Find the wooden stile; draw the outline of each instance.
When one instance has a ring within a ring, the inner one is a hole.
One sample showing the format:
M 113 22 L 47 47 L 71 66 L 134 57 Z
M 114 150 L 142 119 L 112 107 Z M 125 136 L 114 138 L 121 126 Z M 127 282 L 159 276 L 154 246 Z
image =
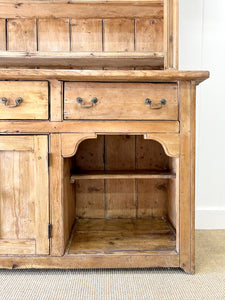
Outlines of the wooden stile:
M 2 51 L 6 50 L 6 20 L 4 19 L 0 19 L 0 51 Z

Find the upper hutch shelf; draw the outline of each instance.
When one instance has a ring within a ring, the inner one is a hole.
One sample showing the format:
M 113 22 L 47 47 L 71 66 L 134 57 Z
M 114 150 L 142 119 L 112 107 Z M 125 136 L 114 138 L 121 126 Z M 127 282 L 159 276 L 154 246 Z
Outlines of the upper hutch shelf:
M 51 67 L 66 68 L 70 67 L 75 68 L 111 68 L 115 67 L 126 68 L 133 68 L 137 67 L 141 68 L 158 69 L 163 69 L 164 65 L 164 52 L 37 52 L 39 51 L 27 53 L 23 51 L 19 52 L 4 51 L 0 51 L 0 63 L 1 67 Z
M 141 0 L 137 1 L 129 0 L 115 1 L 111 0 L 105 1 L 96 0 L 90 1 L 7 1 L 0 2 L 0 67 L 44 67 L 105 69 L 122 68 L 152 69 L 152 70 L 173 68 L 177 69 L 177 39 L 178 10 L 177 0 Z

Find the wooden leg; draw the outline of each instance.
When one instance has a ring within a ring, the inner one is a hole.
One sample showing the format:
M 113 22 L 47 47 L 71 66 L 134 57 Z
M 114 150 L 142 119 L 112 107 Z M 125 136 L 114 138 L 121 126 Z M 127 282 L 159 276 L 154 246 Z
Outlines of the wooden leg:
M 195 115 L 195 85 L 189 82 L 180 82 L 180 115 L 181 125 L 180 129 L 181 139 L 181 147 L 180 170 L 180 267 L 188 273 L 195 273 L 195 229 L 194 225 L 195 189 L 195 121 L 194 123 Z

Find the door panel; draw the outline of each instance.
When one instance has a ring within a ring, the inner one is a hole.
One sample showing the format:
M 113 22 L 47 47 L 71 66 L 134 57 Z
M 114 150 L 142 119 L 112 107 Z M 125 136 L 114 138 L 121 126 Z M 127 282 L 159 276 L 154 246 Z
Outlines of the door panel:
M 49 193 L 48 164 L 47 160 L 48 150 L 48 136 L 1 136 L 0 139 L 0 227 L 0 254 L 18 255 L 23 254 L 49 254 L 48 226 L 49 220 Z

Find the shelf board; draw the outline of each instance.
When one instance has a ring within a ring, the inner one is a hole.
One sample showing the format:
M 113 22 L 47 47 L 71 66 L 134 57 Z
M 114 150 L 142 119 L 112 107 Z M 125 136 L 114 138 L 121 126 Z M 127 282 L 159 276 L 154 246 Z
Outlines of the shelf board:
M 15 68 L 0 68 L 0 79 L 3 80 L 12 80 L 16 79 L 25 80 L 47 80 L 54 79 L 66 81 L 92 81 L 115 82 L 168 82 L 174 82 L 182 80 L 189 81 L 189 80 L 194 81 L 198 84 L 209 78 L 209 71 L 190 71 L 166 70 L 77 70 L 55 69 L 35 69 Z M 126 131 L 129 130 L 127 125 L 126 127 Z M 154 124 L 158 121 L 153 121 Z M 164 122 L 161 122 L 161 127 Z M 0 67 L 1 67 L 1 59 L 0 61 Z M 124 122 L 127 123 L 128 121 Z
M 23 0 L 21 4 L 15 0 L 5 0 L 0 2 L 0 18 L 72 18 L 85 18 L 83 19 L 92 18 L 157 18 L 163 18 L 164 14 L 163 8 L 164 4 L 163 0 L 114 0 L 80 0 L 76 1 L 74 0 L 70 1 L 64 0 L 53 0 L 49 1 L 43 0 Z
M 119 254 L 142 254 L 150 252 L 175 251 L 176 247 L 176 236 L 171 230 L 169 224 L 162 218 L 151 218 L 147 219 L 80 219 L 76 220 L 72 235 L 68 245 L 66 253 L 67 255 L 88 254 L 102 254 L 102 253 L 114 255 Z
M 37 52 L 22 52 L 4 51 L 0 51 L 0 67 L 65 67 L 71 67 L 76 68 L 89 67 L 96 68 L 109 67 L 107 68 L 114 67 L 140 67 L 159 68 L 163 68 L 164 64 L 164 56 L 163 52 Z
M 70 180 L 71 183 L 75 183 L 76 180 L 89 179 L 159 179 L 157 178 L 163 179 L 167 179 L 176 178 L 176 174 L 169 172 L 145 171 L 147 170 L 136 170 L 134 171 L 90 171 L 71 175 Z

